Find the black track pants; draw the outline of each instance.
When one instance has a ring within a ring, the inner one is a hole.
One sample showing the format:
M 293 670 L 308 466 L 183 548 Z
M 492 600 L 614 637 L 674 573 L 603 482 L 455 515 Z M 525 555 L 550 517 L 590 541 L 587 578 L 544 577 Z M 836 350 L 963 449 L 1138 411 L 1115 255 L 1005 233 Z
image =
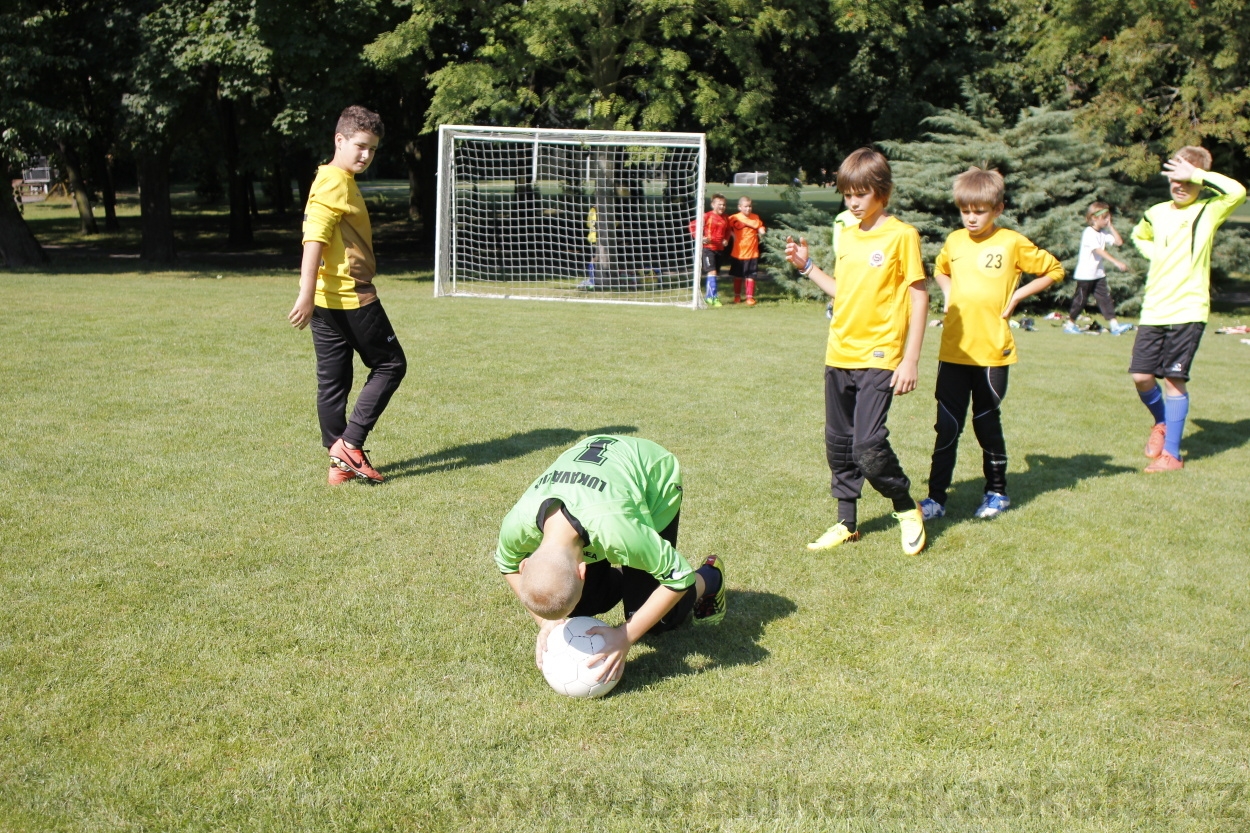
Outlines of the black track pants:
M 1075 321 L 1084 309 L 1088 296 L 1093 293 L 1100 311 L 1104 318 L 1108 320 L 1115 319 L 1115 308 L 1109 290 L 1106 278 L 1100 278 L 1092 281 L 1079 280 L 1075 282 L 1076 286 L 1072 304 L 1070 308 L 1070 319 Z
M 937 376 L 936 397 L 938 403 L 935 429 L 937 434 L 928 485 L 928 496 L 944 506 L 956 462 L 958 441 L 964 427 L 970 398 L 973 410 L 973 430 L 983 452 L 983 469 L 986 482 L 985 491 L 1006 494 L 1007 455 L 1000 414 L 1000 405 L 1006 393 L 1008 380 L 1008 367 L 983 367 L 940 362 Z
M 315 307 L 310 325 L 317 361 L 317 406 L 324 447 L 328 448 L 340 437 L 352 445 L 360 448 L 386 407 L 406 373 L 406 358 L 379 300 L 358 309 L 342 310 Z M 364 365 L 370 369 L 367 379 L 357 398 L 349 421 L 346 415 L 346 407 L 353 381 L 353 352 L 359 354 Z
M 612 609 L 618 603 L 623 602 L 625 617 L 630 618 L 643 605 L 659 585 L 658 580 L 648 572 L 630 567 L 616 567 L 606 561 L 588 562 L 582 597 L 569 616 L 596 616 Z M 696 601 L 696 588 L 692 585 L 682 597 L 648 633 L 659 633 L 674 629 L 687 621 Z M 680 516 L 680 511 L 659 535 L 675 548 Z
M 889 432 L 885 423 L 894 396 L 890 381 L 893 371 L 874 369 L 846 369 L 825 367 L 826 426 L 825 431 L 827 461 L 831 471 L 831 493 L 840 500 L 857 500 L 860 496 L 864 480 L 891 501 L 908 499 L 910 484 L 888 440 Z

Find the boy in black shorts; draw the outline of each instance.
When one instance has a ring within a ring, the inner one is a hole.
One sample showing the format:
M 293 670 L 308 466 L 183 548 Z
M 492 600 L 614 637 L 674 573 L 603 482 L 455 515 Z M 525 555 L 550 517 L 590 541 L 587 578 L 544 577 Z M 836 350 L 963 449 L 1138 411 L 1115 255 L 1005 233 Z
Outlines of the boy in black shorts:
M 1215 232 L 1246 198 L 1246 186 L 1230 178 L 1210 171 L 1212 156 L 1203 147 L 1184 147 L 1162 166 L 1169 181 L 1172 201 L 1151 206 L 1131 233 L 1134 244 L 1150 262 L 1142 309 L 1129 370 L 1140 397 L 1155 421 L 1145 447 L 1144 454 L 1154 460 L 1144 471 L 1152 473 L 1183 469 L 1180 444 L 1189 408 L 1187 389 L 1190 368 L 1210 312 L 1210 260 Z M 1205 188 L 1214 194 L 1199 199 Z M 1163 379 L 1162 390 L 1156 380 Z

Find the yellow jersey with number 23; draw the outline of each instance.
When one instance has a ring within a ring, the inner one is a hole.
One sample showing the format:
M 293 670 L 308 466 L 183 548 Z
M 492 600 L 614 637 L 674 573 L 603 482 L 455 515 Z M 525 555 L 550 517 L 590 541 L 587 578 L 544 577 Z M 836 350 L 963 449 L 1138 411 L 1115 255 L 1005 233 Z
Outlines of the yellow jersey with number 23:
M 951 285 L 938 359 L 943 362 L 984 367 L 1004 366 L 1017 362 L 1016 347 L 1008 322 L 1002 315 L 1015 291 L 1022 272 L 1047 277 L 1058 283 L 1064 278 L 1064 269 L 1056 258 L 1017 232 L 999 227 L 984 239 L 974 240 L 965 228 L 949 234 L 935 262 L 935 273 L 950 275 Z

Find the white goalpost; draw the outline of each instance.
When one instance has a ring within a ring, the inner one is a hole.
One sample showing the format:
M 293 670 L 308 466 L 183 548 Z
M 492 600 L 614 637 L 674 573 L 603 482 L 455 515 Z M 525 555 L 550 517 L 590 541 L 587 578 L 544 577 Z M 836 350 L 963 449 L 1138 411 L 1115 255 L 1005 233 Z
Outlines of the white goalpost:
M 435 295 L 482 296 L 529 299 L 701 306 L 700 265 L 706 147 L 704 134 L 511 128 L 444 125 L 440 127 L 435 262 Z

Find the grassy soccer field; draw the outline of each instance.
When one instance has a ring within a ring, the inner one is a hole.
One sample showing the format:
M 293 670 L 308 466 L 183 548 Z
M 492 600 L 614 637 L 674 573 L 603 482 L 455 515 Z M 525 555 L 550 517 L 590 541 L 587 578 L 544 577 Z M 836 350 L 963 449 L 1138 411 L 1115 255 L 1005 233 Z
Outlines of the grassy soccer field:
M 4 486 L 0 490 L 0 831 L 275 830 L 665 831 L 970 830 L 1244 830 L 1250 816 L 1250 474 L 1250 347 L 1211 328 L 1198 357 L 1185 471 L 1172 475 L 1141 475 L 1146 418 L 1124 373 L 1132 339 L 1024 332 L 1005 407 L 1013 509 L 992 523 L 969 519 L 980 497 L 979 455 L 968 432 L 947 520 L 929 524 L 930 548 L 916 559 L 902 556 L 887 502 L 871 493 L 861 503 L 862 542 L 812 558 L 802 545 L 833 521 L 822 442 L 823 305 L 782 303 L 708 311 L 432 298 L 428 275 L 388 273 L 379 290 L 410 358 L 410 373 L 369 444 L 387 485 L 329 488 L 315 419 L 312 344 L 284 322 L 295 293 L 292 274 L 225 270 L 90 274 L 83 269 L 0 277 Z M 534 476 L 579 436 L 607 430 L 657 439 L 680 456 L 687 478 L 680 547 L 693 561 L 715 551 L 727 556 L 731 610 L 722 628 L 668 634 L 636 647 L 619 688 L 604 701 L 570 701 L 551 693 L 532 663 L 533 629 L 491 563 L 498 521 Z M 921 495 L 933 433 L 933 374 L 939 330 L 928 330 L 920 391 L 897 401 L 891 436 Z

